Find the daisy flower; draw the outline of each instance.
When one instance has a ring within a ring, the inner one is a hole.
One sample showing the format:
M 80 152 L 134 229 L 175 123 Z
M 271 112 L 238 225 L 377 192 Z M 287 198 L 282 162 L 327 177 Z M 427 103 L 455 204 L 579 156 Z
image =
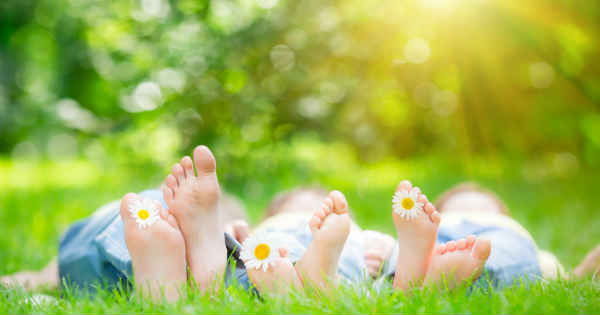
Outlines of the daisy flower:
M 276 258 L 280 258 L 279 248 L 281 247 L 282 239 L 277 233 L 262 233 L 260 234 L 251 236 L 244 241 L 240 255 L 247 268 L 263 269 L 266 272 L 269 266 L 274 264 Z
M 410 220 L 417 217 L 422 212 L 424 204 L 417 201 L 418 191 L 414 188 L 409 191 L 403 190 L 397 191 L 394 195 L 392 200 L 393 206 L 394 211 L 400 215 L 403 219 Z
M 156 222 L 159 217 L 159 213 L 156 205 L 153 200 L 145 198 L 133 201 L 129 207 L 129 210 L 131 214 L 131 217 L 135 219 L 139 229 L 144 229 L 149 226 Z

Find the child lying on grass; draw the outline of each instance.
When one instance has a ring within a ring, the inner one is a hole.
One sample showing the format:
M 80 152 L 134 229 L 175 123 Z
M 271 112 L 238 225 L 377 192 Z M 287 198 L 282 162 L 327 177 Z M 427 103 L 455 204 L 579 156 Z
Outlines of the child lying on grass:
M 30 288 L 68 284 L 84 289 L 93 289 L 93 285 L 100 283 L 111 287 L 132 278 L 136 288 L 156 299 L 176 300 L 188 282 L 203 291 L 235 281 L 248 289 L 251 284 L 261 292 L 284 293 L 292 287 L 310 286 L 328 290 L 340 280 L 358 284 L 370 277 L 392 277 L 394 289 L 404 290 L 414 285 L 443 283 L 450 287 L 475 280 L 485 271 L 495 286 L 507 285 L 518 279 L 533 280 L 556 276 L 562 268 L 551 254 L 539 251 L 529 233 L 509 216 L 502 202 L 493 195 L 473 186 L 463 185 L 444 194 L 436 208 L 419 189 L 404 180 L 396 189 L 392 219 L 398 235 L 396 242 L 392 237 L 373 231 L 362 231 L 349 215 L 348 205 L 343 194 L 337 191 L 327 193 L 318 189 L 299 189 L 276 197 L 267 210 L 268 217 L 253 232 L 255 236 L 248 237 L 250 232 L 239 207 L 230 197 L 222 196 L 217 178 L 215 158 L 207 147 L 199 146 L 194 150 L 193 159 L 185 157 L 175 165 L 162 186 L 162 192 L 151 190 L 138 194 L 129 193 L 119 202 L 104 206 L 89 217 L 72 225 L 61 238 L 58 258 L 40 272 L 23 272 L 0 279 L 4 285 L 20 285 Z M 600 250 L 597 246 L 571 274 L 575 277 L 583 277 L 598 271 Z M 260 239 L 266 235 L 282 235 L 277 241 Z M 245 244 L 241 255 L 247 267 L 240 261 L 239 241 Z M 237 260 L 237 268 L 231 272 L 227 265 Z M 269 264 L 263 269 L 261 261 L 268 258 Z

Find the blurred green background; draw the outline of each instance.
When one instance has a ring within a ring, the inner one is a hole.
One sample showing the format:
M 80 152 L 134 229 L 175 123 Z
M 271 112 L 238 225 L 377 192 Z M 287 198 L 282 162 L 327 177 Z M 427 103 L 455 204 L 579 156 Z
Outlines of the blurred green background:
M 399 180 L 407 177 L 433 197 L 462 180 L 475 180 L 496 191 L 509 204 L 514 216 L 530 230 L 542 248 L 551 250 L 572 267 L 590 247 L 600 242 L 599 194 L 600 152 L 600 2 L 585 0 L 379 0 L 300 0 L 122 0 L 7 0 L 0 2 L 0 231 L 0 273 L 39 267 L 56 254 L 58 236 L 71 223 L 90 214 L 96 207 L 130 192 L 158 186 L 172 164 L 198 144 L 206 144 L 216 153 L 222 185 L 245 202 L 255 223 L 261 217 L 263 208 L 276 192 L 299 185 L 318 184 L 345 192 L 361 226 L 393 232 L 389 217 L 392 191 Z

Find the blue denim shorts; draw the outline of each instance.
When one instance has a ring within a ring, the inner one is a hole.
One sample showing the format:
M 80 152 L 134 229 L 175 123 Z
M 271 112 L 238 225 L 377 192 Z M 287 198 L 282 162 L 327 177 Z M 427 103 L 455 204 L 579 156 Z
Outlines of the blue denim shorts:
M 115 201 L 99 209 L 89 217 L 73 224 L 63 235 L 60 241 L 58 262 L 61 285 L 67 284 L 84 289 L 92 290 L 98 285 L 104 287 L 115 287 L 119 284 L 127 285 L 132 273 L 131 259 L 125 243 L 123 225 L 119 213 L 120 202 Z M 479 225 L 465 220 L 459 224 L 440 227 L 438 234 L 438 243 L 459 239 L 471 234 L 489 239 L 492 243 L 492 253 L 485 266 L 485 271 L 494 286 L 499 287 L 511 284 L 517 279 L 532 280 L 540 279 L 541 274 L 535 246 L 532 240 L 525 238 L 514 231 L 501 227 Z M 358 284 L 368 279 L 366 264 L 364 258 L 364 246 L 360 232 L 351 232 L 339 259 L 338 272 L 342 279 L 350 283 Z M 246 271 L 239 257 L 240 244 L 226 234 L 225 241 L 229 257 L 230 266 L 225 277 L 226 285 L 236 284 L 248 289 L 250 285 Z M 266 231 L 284 233 L 291 237 L 288 246 L 290 259 L 294 262 L 300 259 L 313 238 L 307 225 L 303 224 L 293 229 L 270 229 Z M 393 275 L 394 268 L 401 254 L 396 247 L 383 271 L 383 275 Z M 166 207 L 167 206 L 159 190 L 147 190 L 138 195 L 156 200 Z

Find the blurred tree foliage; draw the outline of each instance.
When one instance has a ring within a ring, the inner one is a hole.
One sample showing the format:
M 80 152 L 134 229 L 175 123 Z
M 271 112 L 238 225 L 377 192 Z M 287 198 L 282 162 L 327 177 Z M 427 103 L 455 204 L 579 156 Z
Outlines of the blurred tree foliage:
M 95 156 L 104 149 L 157 156 L 201 143 L 219 147 L 221 154 L 243 164 L 264 159 L 295 137 L 308 135 L 321 141 L 348 143 L 365 161 L 432 153 L 462 156 L 477 154 L 531 157 L 558 152 L 567 162 L 576 159 L 589 164 L 600 164 L 600 2 L 585 0 L 529 1 L 507 0 L 302 0 L 298 1 L 276 0 L 3 0 L 0 5 L 0 151 L 18 156 L 29 154 L 59 156 L 65 152 Z M 137 149 L 142 144 L 151 149 Z

